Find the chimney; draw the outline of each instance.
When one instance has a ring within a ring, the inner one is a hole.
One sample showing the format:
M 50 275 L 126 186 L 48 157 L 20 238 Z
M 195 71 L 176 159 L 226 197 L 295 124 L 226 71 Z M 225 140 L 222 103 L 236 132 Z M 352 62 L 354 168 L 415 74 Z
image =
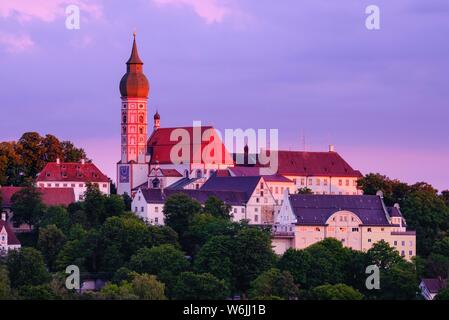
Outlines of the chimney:
M 1 216 L 1 220 L 6 221 L 6 213 L 4 212 L 2 212 Z
M 56 160 L 56 164 L 58 164 L 59 166 L 60 162 L 60 158 L 58 157 Z
M 330 144 L 329 147 L 329 152 L 335 152 L 335 150 L 334 145 Z
M 84 165 L 85 163 L 85 159 L 83 159 L 85 158 L 81 159 L 81 164 Z

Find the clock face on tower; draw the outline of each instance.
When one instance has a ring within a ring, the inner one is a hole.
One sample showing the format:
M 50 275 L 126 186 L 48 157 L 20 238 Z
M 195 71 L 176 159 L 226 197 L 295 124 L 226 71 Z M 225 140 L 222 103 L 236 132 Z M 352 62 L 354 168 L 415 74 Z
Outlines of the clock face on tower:
M 119 179 L 120 183 L 129 183 L 129 174 L 130 176 L 129 167 L 127 166 L 121 166 L 119 169 Z

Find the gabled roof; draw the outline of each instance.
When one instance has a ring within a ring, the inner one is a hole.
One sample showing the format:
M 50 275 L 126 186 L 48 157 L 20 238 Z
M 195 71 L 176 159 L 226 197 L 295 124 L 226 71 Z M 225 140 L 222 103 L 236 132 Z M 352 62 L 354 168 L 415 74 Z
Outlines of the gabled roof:
M 171 141 L 170 137 L 173 132 L 178 129 L 185 130 L 190 138 L 189 148 L 190 152 L 190 159 L 184 163 L 194 163 L 194 145 L 195 149 L 200 146 L 201 154 L 205 147 L 211 143 L 208 141 L 202 141 L 199 143 L 194 142 L 193 127 L 176 127 L 174 128 L 160 128 L 154 131 L 153 132 L 148 140 L 147 145 L 148 151 L 151 156 L 150 164 L 171 164 L 173 163 L 170 157 L 172 149 L 175 145 L 179 145 L 179 140 Z M 223 143 L 221 143 L 222 147 L 222 157 L 216 162 L 232 165 L 233 163 L 232 159 Z M 216 130 L 211 126 L 201 126 L 201 135 L 202 137 L 206 130 Z M 181 157 L 184 155 L 180 154 L 177 156 Z M 201 158 L 200 163 L 204 163 Z M 211 157 L 214 157 L 212 153 Z
M 45 205 L 50 206 L 55 206 L 62 205 L 67 206 L 75 201 L 75 196 L 73 188 L 36 188 L 41 194 L 42 201 Z M 23 189 L 23 187 L 0 187 L 0 192 L 2 199 L 2 207 L 9 208 L 12 206 L 11 200 L 12 196 L 17 192 Z
M 4 221 L 5 220 L 0 219 L 0 232 L 4 229 L 6 230 L 8 238 L 7 240 L 8 240 L 7 244 L 10 245 L 20 245 L 20 241 L 17 238 L 11 227 L 8 222 Z
M 447 287 L 447 279 L 435 278 L 425 278 L 421 280 L 422 282 L 430 293 L 432 294 L 436 294 Z
M 207 180 L 200 189 L 204 191 L 206 190 L 213 191 L 232 191 L 245 192 L 247 199 L 249 199 L 253 193 L 262 177 L 258 176 L 244 176 L 242 177 L 212 177 Z
M 101 172 L 93 163 L 62 162 L 63 163 L 50 162 L 52 163 L 47 163 L 43 170 L 39 174 L 37 178 L 37 182 L 49 181 L 86 182 L 95 182 L 102 183 L 109 182 L 108 177 Z
M 325 225 L 328 219 L 335 213 L 339 211 L 346 210 L 351 212 L 357 215 L 364 225 L 377 226 L 391 226 L 387 218 L 381 197 L 373 195 L 310 195 L 296 194 L 290 195 L 289 199 L 294 213 L 297 219 L 297 224 L 302 225 Z
M 182 189 L 184 190 L 164 189 L 165 190 L 157 189 L 140 189 L 147 203 L 156 203 L 163 204 L 169 196 L 179 193 L 185 194 L 190 197 L 196 200 L 202 204 L 204 204 L 208 198 L 212 196 L 216 197 L 221 200 L 227 204 L 231 205 L 242 206 L 247 202 L 246 195 L 244 192 L 232 191 L 210 191 L 194 190 L 190 190 Z
M 278 150 L 278 169 L 277 173 L 281 175 L 292 176 L 321 176 L 344 177 L 361 177 L 362 175 L 359 170 L 355 170 L 336 152 L 317 152 L 295 151 Z M 260 164 L 256 164 L 256 166 L 261 166 Z
M 389 213 L 390 216 L 393 217 L 402 217 L 402 215 L 399 208 L 395 207 L 388 207 L 387 209 Z

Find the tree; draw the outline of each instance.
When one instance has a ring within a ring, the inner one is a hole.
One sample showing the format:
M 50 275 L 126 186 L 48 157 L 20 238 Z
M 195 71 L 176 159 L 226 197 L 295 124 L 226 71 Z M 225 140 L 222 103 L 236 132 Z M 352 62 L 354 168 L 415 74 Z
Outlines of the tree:
M 318 286 L 324 284 L 335 284 L 343 282 L 346 277 L 345 270 L 347 259 L 348 261 L 349 254 L 348 250 L 343 247 L 340 241 L 332 238 L 327 238 L 308 247 L 304 250 L 310 258 L 308 258 L 308 268 L 306 276 L 307 282 L 303 285 L 307 288 Z
M 249 294 L 250 299 L 262 300 L 271 299 L 274 297 L 277 297 L 281 299 L 288 299 L 297 298 L 299 293 L 299 288 L 295 285 L 293 277 L 288 271 L 281 271 L 275 268 L 271 268 L 260 275 L 253 281 L 251 283 L 251 288 Z
M 132 285 L 129 282 L 125 281 L 120 284 L 109 283 L 104 286 L 99 293 L 99 298 L 107 300 L 136 300 L 139 298 L 133 291 Z
M 48 284 L 42 284 L 40 285 L 28 285 L 22 286 L 19 290 L 19 295 L 21 299 L 28 300 L 54 300 L 59 299 L 59 298 Z
M 21 137 L 18 142 L 16 146 L 16 151 L 19 155 L 22 160 L 22 168 L 26 176 L 34 178 L 43 168 L 45 164 L 44 159 L 44 148 L 42 147 L 43 139 L 37 132 L 25 132 Z
M 446 289 L 441 290 L 434 299 L 435 300 L 449 300 L 449 288 L 444 288 Z
M 231 217 L 231 212 L 232 206 L 229 205 L 224 203 L 223 201 L 216 197 L 212 196 L 211 196 L 206 200 L 203 211 L 212 215 L 213 216 L 226 219 L 230 219 Z
M 173 291 L 173 295 L 176 300 L 222 300 L 229 296 L 229 292 L 224 281 L 218 279 L 212 275 L 207 273 L 203 274 L 196 274 L 192 272 L 183 272 L 179 277 Z
M 48 134 L 42 139 L 42 143 L 41 141 L 43 151 L 42 160 L 45 162 L 54 162 L 58 159 L 62 160 L 63 156 L 63 149 L 61 144 L 59 140 L 54 136 L 50 134 Z
M 241 292 L 246 293 L 250 286 L 250 284 L 258 275 L 272 267 L 275 262 L 275 256 L 271 246 L 271 238 L 269 233 L 255 228 L 247 227 L 238 232 L 234 239 L 233 262 L 234 269 L 233 271 L 236 285 L 236 289 L 240 290 Z
M 166 300 L 165 293 L 164 295 L 165 287 L 164 283 L 158 281 L 154 275 L 142 274 L 134 274 L 133 279 L 131 283 L 132 289 L 134 294 L 140 298 L 138 299 L 147 300 Z
M 385 241 L 381 240 L 373 245 L 367 252 L 367 256 L 370 263 L 376 265 L 382 269 L 388 269 L 395 265 L 403 260 L 403 259 L 399 254 L 396 249 L 392 247 Z
M 16 142 L 0 142 L 0 185 L 21 185 L 23 181 L 24 175 L 22 167 L 23 167 L 22 162 L 20 156 L 16 151 Z
M 399 203 L 402 204 L 402 202 L 407 196 L 410 192 L 410 187 L 405 183 L 403 183 L 398 180 L 393 180 L 384 175 L 371 173 L 363 177 L 358 180 L 358 187 L 363 190 L 364 194 L 371 195 L 375 195 L 378 191 L 382 191 L 384 200 L 387 205 L 391 206 L 395 203 Z
M 310 269 L 311 258 L 310 254 L 306 251 L 302 250 L 297 250 L 290 248 L 284 253 L 278 262 L 278 268 L 283 271 L 287 271 L 293 276 L 295 283 L 305 286 L 308 282 L 307 275 Z
M 69 214 L 66 208 L 62 206 L 51 206 L 46 209 L 45 214 L 41 218 L 39 222 L 39 228 L 44 228 L 50 225 L 54 225 L 60 229 L 63 233 L 67 233 L 70 228 L 70 219 Z
M 125 206 L 125 210 L 127 211 L 131 211 L 132 202 L 132 198 L 130 197 L 128 193 L 125 192 L 122 196 Z
M 449 207 L 449 190 L 444 190 L 441 192 L 441 196 L 440 196 L 442 200 L 443 200 L 447 207 Z
M 105 271 L 115 271 L 125 263 L 129 261 L 130 257 L 136 253 L 139 248 L 152 246 L 151 235 L 149 229 L 144 222 L 131 213 L 129 214 L 107 218 L 105 222 L 100 229 L 100 244 L 99 252 L 102 262 L 101 268 Z
M 68 141 L 63 141 L 62 140 L 61 145 L 63 151 L 64 157 L 63 161 L 66 162 L 79 162 L 83 159 L 84 159 L 88 160 L 85 151 L 81 148 L 76 148 L 72 142 Z
M 436 191 L 425 186 L 419 185 L 420 186 L 414 185 L 414 191 L 405 200 L 401 207 L 402 212 L 407 222 L 408 227 L 416 230 L 416 236 L 419 241 L 417 243 L 417 253 L 426 257 L 430 252 L 433 245 L 437 239 L 442 237 L 449 230 L 449 209 L 441 198 L 437 195 Z
M 54 225 L 50 225 L 46 227 L 39 230 L 38 247 L 42 252 L 48 267 L 52 271 L 54 271 L 57 257 L 60 251 L 63 247 L 66 241 L 66 237 L 60 229 Z
M 11 289 L 9 277 L 7 268 L 4 266 L 0 265 L 0 300 L 6 300 L 13 299 L 15 296 L 12 289 Z
M 187 195 L 182 193 L 172 194 L 165 202 L 164 209 L 165 223 L 170 227 L 177 232 L 181 239 L 184 233 L 187 229 L 191 223 L 195 215 L 201 212 L 201 204 L 197 201 L 191 198 Z
M 189 263 L 184 254 L 172 245 L 166 244 L 151 248 L 142 248 L 137 251 L 136 254 L 131 257 L 129 264 L 129 269 L 138 273 L 144 273 L 156 275 L 159 279 L 167 285 L 169 295 L 177 276 L 178 275 L 189 268 Z
M 316 287 L 311 290 L 311 296 L 310 294 L 312 300 L 362 300 L 363 296 L 360 292 L 351 287 L 344 284 L 337 284 L 333 285 L 327 284 L 328 285 L 323 285 Z
M 219 235 L 230 235 L 228 236 L 236 235 L 238 231 L 242 228 L 242 225 L 220 217 L 213 216 L 210 214 L 196 214 L 187 229 L 183 234 L 183 238 L 181 240 L 183 247 L 188 253 L 194 256 L 196 253 L 211 237 Z
M 234 292 L 235 285 L 233 277 L 233 260 L 232 253 L 234 244 L 230 236 L 213 236 L 202 246 L 194 260 L 194 270 L 199 273 L 209 273 L 220 279 L 224 280 L 228 287 Z
M 41 199 L 41 195 L 39 191 L 33 186 L 28 186 L 15 193 L 11 198 L 13 215 L 13 221 L 18 224 L 26 223 L 33 226 L 39 222 L 45 211 L 45 207 Z
M 298 194 L 313 194 L 313 192 L 310 188 L 306 187 L 302 187 L 304 188 L 298 188 L 297 193 Z
M 6 263 L 8 269 L 11 285 L 14 289 L 22 286 L 31 285 L 31 286 L 44 284 L 50 280 L 50 275 L 46 269 L 43 256 L 37 249 L 24 247 L 18 250 L 9 251 L 7 258 Z

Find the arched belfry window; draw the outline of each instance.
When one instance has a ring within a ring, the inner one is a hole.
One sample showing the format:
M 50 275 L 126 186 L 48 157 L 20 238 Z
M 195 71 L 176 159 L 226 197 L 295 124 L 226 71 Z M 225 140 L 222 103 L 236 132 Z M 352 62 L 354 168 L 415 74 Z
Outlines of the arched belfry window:
M 198 169 L 197 171 L 196 169 L 196 178 L 201 178 L 202 176 L 202 171 Z
M 152 187 L 156 189 L 160 187 L 160 180 L 157 178 L 156 178 L 152 180 Z

